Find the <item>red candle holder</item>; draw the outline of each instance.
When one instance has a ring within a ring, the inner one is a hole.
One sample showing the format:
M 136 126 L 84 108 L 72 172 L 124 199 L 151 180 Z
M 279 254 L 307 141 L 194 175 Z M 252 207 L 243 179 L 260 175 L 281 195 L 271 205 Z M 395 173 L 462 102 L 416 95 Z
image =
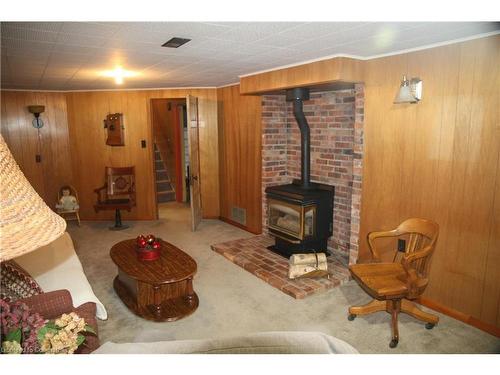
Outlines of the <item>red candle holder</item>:
M 161 244 L 157 238 L 154 235 L 150 234 L 146 236 L 140 235 L 136 238 L 137 246 L 137 255 L 139 260 L 143 260 L 148 261 L 157 260 L 160 256 L 161 248 Z

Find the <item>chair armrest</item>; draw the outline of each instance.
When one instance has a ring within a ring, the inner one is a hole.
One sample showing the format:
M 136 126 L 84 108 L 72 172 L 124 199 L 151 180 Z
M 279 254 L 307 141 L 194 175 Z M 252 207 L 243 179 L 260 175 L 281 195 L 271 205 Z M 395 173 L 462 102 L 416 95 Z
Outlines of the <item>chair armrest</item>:
M 98 194 L 101 193 L 99 192 L 107 188 L 107 184 L 106 184 L 101 187 L 94 189 L 94 192 Z
M 40 314 L 46 319 L 53 319 L 57 318 L 63 314 L 73 310 L 73 303 L 71 295 L 68 290 L 57 290 L 55 291 L 49 292 L 21 299 L 19 301 L 24 303 L 32 310 Z
M 406 254 L 404 255 L 402 260 L 402 264 L 405 269 L 409 269 L 410 268 L 410 264 L 416 261 L 429 255 L 429 253 L 433 251 L 433 246 L 425 246 L 425 247 L 418 251 L 414 252 L 410 254 Z
M 433 246 L 427 246 L 422 249 L 413 253 L 404 255 L 401 261 L 401 263 L 407 275 L 407 279 L 408 297 L 412 298 L 419 295 L 418 290 L 419 275 L 418 274 L 416 268 L 411 266 L 412 263 L 429 255 L 429 253 L 433 251 Z
M 397 228 L 389 231 L 382 231 L 370 232 L 367 236 L 369 248 L 372 254 L 373 259 L 377 262 L 380 262 L 380 255 L 376 249 L 375 245 L 374 244 L 374 240 L 378 238 L 389 237 L 394 237 L 399 235 L 400 234 Z
M 94 189 L 94 192 L 97 194 L 98 198 L 97 196 L 98 203 L 101 203 L 103 200 L 103 195 L 102 191 L 107 189 L 107 184 L 103 185 L 103 186 L 96 189 Z
M 77 307 L 72 309 L 76 314 L 85 320 L 86 324 L 90 325 L 95 331 L 95 335 L 91 334 L 84 334 L 86 338 L 84 344 L 78 349 L 77 354 L 88 354 L 97 349 L 100 345 L 98 334 L 98 328 L 97 321 L 95 316 L 96 312 L 96 304 L 93 302 L 87 302 Z

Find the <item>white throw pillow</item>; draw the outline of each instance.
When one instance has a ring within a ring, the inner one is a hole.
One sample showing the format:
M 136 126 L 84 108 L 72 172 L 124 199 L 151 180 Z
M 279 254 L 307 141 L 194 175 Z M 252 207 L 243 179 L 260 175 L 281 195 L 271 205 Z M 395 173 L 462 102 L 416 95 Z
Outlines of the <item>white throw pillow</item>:
M 96 317 L 102 320 L 107 319 L 107 312 L 104 306 L 95 295 L 84 273 L 80 260 L 76 254 L 72 240 L 69 234 L 66 231 L 63 235 L 51 243 L 32 252 L 16 258 L 15 261 L 29 273 L 38 283 L 45 292 L 63 289 L 67 289 L 71 294 L 75 307 L 87 302 L 95 302 L 97 307 Z

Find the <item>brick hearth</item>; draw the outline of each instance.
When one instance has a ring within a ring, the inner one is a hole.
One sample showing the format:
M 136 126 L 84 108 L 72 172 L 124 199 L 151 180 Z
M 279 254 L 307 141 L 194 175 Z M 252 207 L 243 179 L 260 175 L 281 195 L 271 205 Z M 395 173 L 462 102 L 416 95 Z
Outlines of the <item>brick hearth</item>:
M 296 299 L 301 299 L 316 293 L 330 289 L 340 285 L 349 280 L 349 273 L 346 267 L 347 259 L 340 259 L 333 256 L 328 257 L 328 264 L 329 278 L 316 278 L 312 279 L 306 278 L 292 280 L 288 279 L 288 259 L 274 253 L 266 248 L 274 243 L 273 238 L 267 235 L 261 235 L 245 239 L 240 239 L 212 245 L 212 250 L 222 255 L 229 260 L 274 287 Z

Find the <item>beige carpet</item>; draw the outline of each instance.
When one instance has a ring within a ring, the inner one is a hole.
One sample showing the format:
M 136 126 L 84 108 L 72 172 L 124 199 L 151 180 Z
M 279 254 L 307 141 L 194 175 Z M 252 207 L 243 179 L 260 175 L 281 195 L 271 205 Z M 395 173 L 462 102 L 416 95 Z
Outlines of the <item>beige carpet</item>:
M 352 322 L 347 321 L 347 309 L 349 305 L 366 303 L 370 299 L 353 281 L 318 295 L 314 295 L 302 300 L 293 299 L 212 251 L 209 245 L 254 235 L 217 220 L 205 220 L 196 232 L 190 232 L 189 208 L 176 204 L 168 204 L 161 207 L 160 220 L 147 222 L 127 222 L 132 228 L 118 232 L 109 231 L 110 222 L 83 222 L 80 228 L 70 222 L 68 228 L 87 276 L 96 294 L 108 309 L 109 319 L 99 323 L 101 341 L 130 342 L 141 342 L 165 340 L 225 337 L 263 331 L 320 331 L 339 338 L 351 344 L 362 353 L 500 353 L 500 339 L 446 316 L 439 314 L 441 321 L 433 330 L 426 330 L 423 324 L 408 316 L 402 315 L 400 319 L 400 343 L 396 349 L 390 349 L 390 316 L 382 312 L 359 318 Z M 112 284 L 117 269 L 109 257 L 109 249 L 116 242 L 136 236 L 141 233 L 153 233 L 181 248 L 195 259 L 199 267 L 194 284 L 201 305 L 194 314 L 177 322 L 161 323 L 150 322 L 137 317 L 124 306 L 114 292 Z

